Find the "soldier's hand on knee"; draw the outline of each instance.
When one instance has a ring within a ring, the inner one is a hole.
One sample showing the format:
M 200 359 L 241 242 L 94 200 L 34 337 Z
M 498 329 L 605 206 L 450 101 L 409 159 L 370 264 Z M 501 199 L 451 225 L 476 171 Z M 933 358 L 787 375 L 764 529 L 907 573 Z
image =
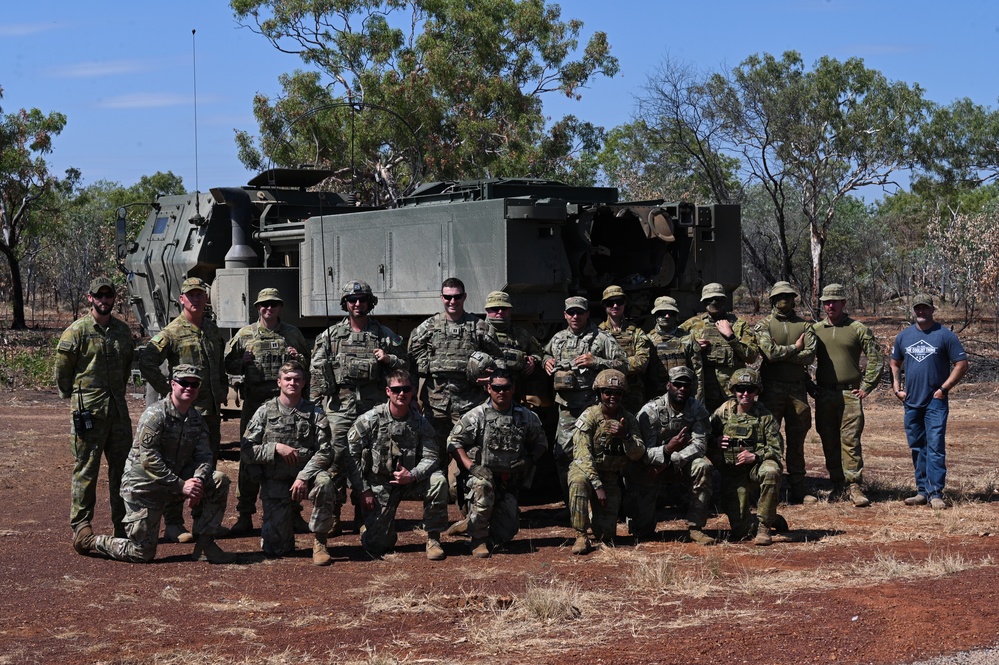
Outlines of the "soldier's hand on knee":
M 374 511 L 377 507 L 377 502 L 375 496 L 369 488 L 360 494 L 360 499 L 363 509 L 367 511 Z
M 390 484 L 397 485 L 406 485 L 412 482 L 413 480 L 412 474 L 399 463 L 397 463 L 397 468 L 393 473 L 393 480 L 390 481 Z
M 291 496 L 292 500 L 300 503 L 306 499 L 308 495 L 308 484 L 302 480 L 296 479 L 291 488 Z
M 601 507 L 606 507 L 607 503 L 607 496 L 606 492 L 603 488 L 595 489 L 595 496 Z
M 299 458 L 298 452 L 296 448 L 278 442 L 275 446 L 275 453 L 286 463 L 290 465 L 294 465 L 298 464 Z
M 203 482 L 198 478 L 191 478 L 186 480 L 183 487 L 182 493 L 187 499 L 188 505 L 192 507 L 197 505 L 203 495 Z

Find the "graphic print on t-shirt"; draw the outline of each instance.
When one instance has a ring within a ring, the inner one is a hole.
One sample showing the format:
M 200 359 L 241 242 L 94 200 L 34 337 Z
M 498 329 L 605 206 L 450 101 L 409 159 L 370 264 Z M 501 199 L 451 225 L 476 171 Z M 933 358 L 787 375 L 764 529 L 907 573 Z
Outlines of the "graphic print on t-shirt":
M 921 362 L 936 353 L 936 348 L 931 345 L 924 340 L 920 340 L 906 348 L 906 353 L 916 361 Z

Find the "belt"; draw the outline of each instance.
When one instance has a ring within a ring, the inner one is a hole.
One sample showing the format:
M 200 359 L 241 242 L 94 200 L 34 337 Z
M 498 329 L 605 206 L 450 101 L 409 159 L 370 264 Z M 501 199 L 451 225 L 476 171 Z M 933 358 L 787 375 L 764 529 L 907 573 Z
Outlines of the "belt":
M 837 391 L 854 390 L 859 389 L 860 385 L 859 382 L 854 382 L 852 383 L 828 384 L 818 384 L 821 388 L 829 390 L 839 390 Z

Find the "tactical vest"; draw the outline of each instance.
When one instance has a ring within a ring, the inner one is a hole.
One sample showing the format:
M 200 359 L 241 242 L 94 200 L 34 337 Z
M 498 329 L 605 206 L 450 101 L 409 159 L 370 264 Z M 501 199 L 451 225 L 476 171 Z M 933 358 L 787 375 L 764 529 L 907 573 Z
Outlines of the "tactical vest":
M 521 457 L 521 453 L 527 430 L 525 423 L 514 416 L 515 409 L 508 414 L 502 414 L 491 408 L 485 408 L 484 413 L 482 463 L 495 471 L 509 471 L 514 463 Z
M 650 335 L 650 339 L 653 341 L 657 357 L 662 365 L 667 371 L 673 368 L 687 365 L 687 360 L 682 337 L 678 337 L 671 335 L 666 335 L 655 332 Z
M 576 367 L 572 364 L 573 359 L 580 355 L 591 351 L 591 347 L 599 332 L 594 329 L 590 334 L 579 337 L 571 334 L 566 334 L 558 339 L 553 350 L 553 356 L 556 362 L 555 371 L 553 375 L 555 392 L 590 389 L 597 373 L 591 368 Z
M 735 355 L 729 341 L 725 339 L 715 325 L 710 322 L 704 324 L 691 331 L 695 338 L 708 340 L 710 344 L 707 352 L 703 356 L 705 367 L 715 367 L 732 368 L 735 364 Z
M 390 479 L 399 465 L 408 470 L 415 468 L 422 457 L 422 451 L 417 432 L 410 419 L 398 420 L 390 416 L 378 417 L 377 432 L 370 433 L 373 438 L 371 449 L 371 473 L 379 477 Z
M 249 348 L 254 357 L 253 361 L 246 367 L 244 380 L 247 384 L 252 385 L 277 382 L 278 377 L 278 370 L 290 357 L 287 353 L 288 343 L 280 333 L 279 328 L 272 331 L 266 329 L 262 326 L 254 326 Z
M 722 449 L 720 456 L 726 465 L 736 465 L 739 452 L 743 449 L 754 451 L 758 444 L 765 441 L 765 435 L 762 429 L 761 422 L 759 418 L 750 414 L 740 414 L 733 410 L 725 412 L 725 420 L 723 424 L 722 434 L 729 436 L 731 440 L 727 449 Z
M 336 383 L 340 386 L 364 384 L 378 381 L 381 377 L 380 363 L 376 359 L 373 354 L 376 349 L 381 348 L 380 339 L 370 331 L 364 330 L 359 332 L 351 330 L 349 326 L 344 329 L 338 331 L 332 341 L 336 348 L 336 352 L 330 361 Z
M 608 430 L 609 426 L 613 421 L 609 419 L 603 419 L 596 428 L 592 436 L 593 461 L 596 471 L 619 472 L 627 467 L 629 460 L 625 452 L 624 439 L 628 434 L 627 430 L 617 436 L 612 436 Z
M 657 400 L 656 405 L 657 441 L 657 443 L 667 441 L 689 424 L 684 418 L 684 412 L 677 413 L 673 412 L 667 405 L 665 400 Z
M 296 409 L 288 414 L 282 414 L 276 398 L 265 403 L 266 413 L 266 425 L 261 443 L 268 444 L 281 443 L 292 446 L 298 451 L 299 461 L 297 465 L 293 466 L 286 463 L 276 455 L 272 463 L 264 466 L 264 475 L 268 478 L 282 480 L 294 479 L 312 457 L 318 448 L 316 420 L 315 411 L 304 413 Z
M 526 362 L 527 354 L 517 347 L 518 340 L 513 336 L 504 331 L 500 331 L 496 330 L 496 336 L 502 350 L 503 354 L 501 359 L 506 369 L 516 374 L 522 373 L 526 367 Z
M 632 326 L 625 326 L 620 330 L 615 330 L 609 326 L 604 331 L 614 338 L 629 357 L 634 356 L 636 351 L 635 340 L 635 334 L 636 328 Z M 636 373 L 627 371 L 628 376 L 634 378 Z
M 427 369 L 431 375 L 452 374 L 460 374 L 463 378 L 466 373 L 468 359 L 472 352 L 478 350 L 478 343 L 475 337 L 475 331 L 478 321 L 452 322 L 440 317 L 431 336 L 429 347 L 429 364 Z

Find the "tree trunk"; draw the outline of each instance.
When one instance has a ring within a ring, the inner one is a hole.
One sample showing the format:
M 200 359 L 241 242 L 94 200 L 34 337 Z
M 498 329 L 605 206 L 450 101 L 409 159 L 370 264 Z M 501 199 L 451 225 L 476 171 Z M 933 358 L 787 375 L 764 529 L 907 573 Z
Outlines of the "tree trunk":
M 20 265 L 19 261 L 12 251 L 4 245 L 0 244 L 0 250 L 6 256 L 10 270 L 11 280 L 11 294 L 12 316 L 11 329 L 18 330 L 22 330 L 26 329 L 25 308 L 23 286 Z
M 811 224 L 810 249 L 812 264 L 812 268 L 813 282 L 811 303 L 814 315 L 818 318 L 823 311 L 819 299 L 822 288 L 823 272 L 823 256 L 825 237 L 816 228 L 815 224 Z

